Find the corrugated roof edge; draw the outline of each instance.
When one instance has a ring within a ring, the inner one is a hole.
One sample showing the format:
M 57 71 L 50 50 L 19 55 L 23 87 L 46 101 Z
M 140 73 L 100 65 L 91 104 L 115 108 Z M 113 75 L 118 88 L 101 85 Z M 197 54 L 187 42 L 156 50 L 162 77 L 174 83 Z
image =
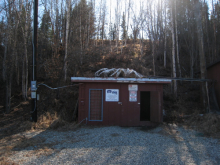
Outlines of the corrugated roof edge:
M 101 77 L 71 77 L 71 82 L 109 82 L 126 83 L 165 83 L 163 84 L 167 83 L 171 83 L 172 80 L 168 79 L 160 78 L 161 79 L 149 78 L 124 78 L 108 77 L 105 78 Z

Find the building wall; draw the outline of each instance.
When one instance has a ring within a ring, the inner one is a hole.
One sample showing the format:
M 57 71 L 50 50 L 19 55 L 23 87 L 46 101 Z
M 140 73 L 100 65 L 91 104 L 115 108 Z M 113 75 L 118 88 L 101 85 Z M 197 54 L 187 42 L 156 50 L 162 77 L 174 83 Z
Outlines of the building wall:
M 110 125 L 129 126 L 133 126 L 150 125 L 153 123 L 163 122 L 162 114 L 163 96 L 163 84 L 138 84 L 137 98 L 137 102 L 129 102 L 129 94 L 128 85 L 130 84 L 124 83 L 94 83 L 81 83 L 79 90 L 79 98 L 78 121 L 81 122 L 85 118 L 89 119 L 89 89 L 103 89 L 103 121 L 91 121 L 87 120 L 88 125 Z M 151 97 L 150 101 L 151 105 L 151 121 L 140 121 L 140 91 L 151 91 Z M 106 89 L 119 89 L 119 101 L 115 102 L 109 102 L 105 101 Z
M 219 106 L 220 108 L 220 62 L 216 63 L 216 64 L 212 66 L 207 69 L 207 75 L 208 79 L 216 80 L 215 85 L 214 83 L 215 92 L 217 100 Z

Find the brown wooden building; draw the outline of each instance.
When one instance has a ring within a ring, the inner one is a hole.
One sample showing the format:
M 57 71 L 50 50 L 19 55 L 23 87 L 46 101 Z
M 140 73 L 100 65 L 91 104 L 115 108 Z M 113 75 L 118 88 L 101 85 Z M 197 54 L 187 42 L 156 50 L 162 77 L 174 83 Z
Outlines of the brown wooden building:
M 207 75 L 208 79 L 210 79 L 215 80 L 214 87 L 216 98 L 218 103 L 218 107 L 220 107 L 220 60 L 218 60 L 218 61 L 212 64 L 207 67 Z
M 107 125 L 130 126 L 139 126 L 150 125 L 155 122 L 159 123 L 163 121 L 163 114 L 162 110 L 163 106 L 163 84 L 171 83 L 171 80 L 165 79 L 134 78 L 94 78 L 76 77 L 72 77 L 70 81 L 80 83 L 79 88 L 79 95 L 78 118 L 78 123 L 86 119 L 87 125 Z

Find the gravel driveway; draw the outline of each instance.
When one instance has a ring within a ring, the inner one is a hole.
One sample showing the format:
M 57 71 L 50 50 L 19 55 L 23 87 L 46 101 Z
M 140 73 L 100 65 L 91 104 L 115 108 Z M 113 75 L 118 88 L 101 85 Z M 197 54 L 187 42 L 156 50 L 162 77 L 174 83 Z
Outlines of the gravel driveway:
M 64 131 L 66 132 L 48 130 L 31 132 L 27 132 L 20 134 L 25 140 L 13 149 L 13 154 L 8 159 L 12 162 L 20 164 L 117 164 L 130 165 L 143 164 L 143 165 L 150 164 L 198 164 L 205 165 L 220 164 L 220 143 L 219 139 L 215 139 L 204 137 L 203 134 L 180 126 L 164 124 L 154 129 L 149 129 L 141 127 L 128 127 L 130 128 L 113 126 L 109 127 L 81 127 L 74 131 Z

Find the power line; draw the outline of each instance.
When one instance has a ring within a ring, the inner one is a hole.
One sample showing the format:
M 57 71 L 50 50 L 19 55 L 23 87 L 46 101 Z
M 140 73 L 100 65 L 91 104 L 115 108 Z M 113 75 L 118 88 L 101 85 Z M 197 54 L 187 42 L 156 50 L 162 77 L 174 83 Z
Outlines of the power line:
M 70 85 L 64 86 L 53 88 L 45 84 L 41 84 L 43 83 L 39 84 L 38 85 L 37 87 L 41 86 L 45 86 L 50 89 L 55 90 L 69 87 L 78 86 L 79 84 Z

